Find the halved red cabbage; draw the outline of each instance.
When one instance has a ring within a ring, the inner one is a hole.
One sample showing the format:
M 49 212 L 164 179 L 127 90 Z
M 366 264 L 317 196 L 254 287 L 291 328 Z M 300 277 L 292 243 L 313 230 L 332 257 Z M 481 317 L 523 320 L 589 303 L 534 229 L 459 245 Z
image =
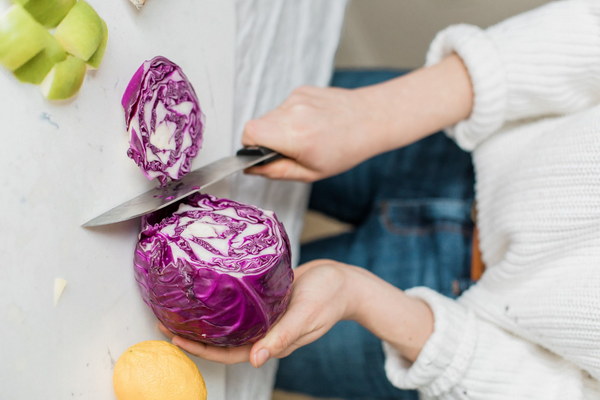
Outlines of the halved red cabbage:
M 226 199 L 220 199 L 204 194 L 196 194 L 185 200 L 175 212 L 163 218 L 157 214 L 145 218 L 134 258 L 135 276 L 145 302 L 164 325 L 178 335 L 197 341 L 220 346 L 236 346 L 257 340 L 264 335 L 286 309 L 289 299 L 293 279 L 289 241 L 283 226 L 272 212 Z
M 149 179 L 157 178 L 162 186 L 170 180 L 177 180 L 190 171 L 191 162 L 201 149 L 204 119 L 197 96 L 191 84 L 179 66 L 162 56 L 158 56 L 148 61 L 144 62 L 134 74 L 125 91 L 121 103 L 124 109 L 127 129 L 130 135 L 130 147 L 127 153 L 136 163 Z

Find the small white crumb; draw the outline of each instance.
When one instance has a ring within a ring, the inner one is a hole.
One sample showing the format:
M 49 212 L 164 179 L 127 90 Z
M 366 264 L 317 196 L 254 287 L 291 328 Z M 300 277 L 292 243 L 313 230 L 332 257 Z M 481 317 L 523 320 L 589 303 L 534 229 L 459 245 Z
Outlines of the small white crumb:
M 56 307 L 61 296 L 67 284 L 66 280 L 62 278 L 55 278 L 54 281 L 54 306 Z
M 147 1 L 145 0 L 130 0 L 139 11 L 145 3 Z

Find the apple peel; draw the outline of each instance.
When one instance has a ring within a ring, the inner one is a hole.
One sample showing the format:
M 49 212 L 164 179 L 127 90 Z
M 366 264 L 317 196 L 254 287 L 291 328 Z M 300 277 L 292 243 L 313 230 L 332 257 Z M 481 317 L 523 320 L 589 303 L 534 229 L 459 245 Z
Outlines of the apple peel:
M 22 82 L 36 84 L 40 84 L 50 71 L 55 64 L 66 59 L 67 54 L 53 36 L 49 32 L 48 34 L 47 43 L 44 49 L 22 66 L 14 71 L 14 75 Z
M 0 64 L 12 71 L 17 69 L 26 63 L 37 54 L 45 47 L 48 32 L 20 5 L 16 4 L 8 9 L 5 13 L 0 16 Z
M 89 60 L 98 49 L 103 39 L 103 29 L 102 20 L 96 12 L 88 3 L 83 0 L 79 0 L 70 10 L 57 27 L 54 36 L 67 52 L 85 61 Z
M 65 100 L 75 95 L 79 90 L 85 77 L 86 71 L 86 65 L 84 61 L 74 56 L 68 55 L 66 59 L 56 64 L 40 85 L 43 95 L 50 100 Z

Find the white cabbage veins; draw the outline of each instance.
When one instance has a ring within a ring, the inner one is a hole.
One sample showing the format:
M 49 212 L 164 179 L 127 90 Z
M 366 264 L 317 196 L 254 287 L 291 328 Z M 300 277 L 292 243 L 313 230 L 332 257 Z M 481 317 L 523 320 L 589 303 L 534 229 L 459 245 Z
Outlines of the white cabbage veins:
M 293 275 L 291 268 L 290 245 L 284 228 L 273 213 L 226 199 L 219 199 L 206 195 L 195 195 L 182 204 L 176 212 L 156 223 L 150 223 L 155 216 L 148 217 L 135 253 L 135 275 L 144 299 L 164 325 L 178 335 L 215 345 L 230 346 L 240 345 L 261 337 L 284 311 L 288 303 Z
M 194 89 L 180 67 L 163 57 L 155 57 L 142 65 L 134 75 L 125 92 L 122 101 L 125 112 L 127 129 L 130 135 L 130 147 L 127 153 L 136 163 L 149 179 L 157 178 L 162 186 L 171 179 L 176 180 L 189 172 L 192 160 L 198 153 L 202 145 L 203 115 Z

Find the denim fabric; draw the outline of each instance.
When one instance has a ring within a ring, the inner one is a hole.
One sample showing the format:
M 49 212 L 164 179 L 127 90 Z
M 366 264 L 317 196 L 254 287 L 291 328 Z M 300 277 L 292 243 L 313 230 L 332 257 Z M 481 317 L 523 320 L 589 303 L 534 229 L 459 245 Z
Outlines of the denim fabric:
M 473 199 L 473 171 L 470 156 L 461 150 L 441 132 L 407 147 L 380 155 L 343 174 L 314 183 L 309 207 L 355 226 L 354 231 L 303 245 L 301 251 L 301 263 L 320 258 L 328 258 L 363 267 L 401 289 L 425 285 L 453 298 L 470 285 L 470 265 L 472 226 L 470 212 Z M 276 382 L 278 388 L 319 397 L 332 397 L 352 400 L 417 399 L 416 392 L 399 390 L 391 385 L 385 376 L 384 357 L 380 340 L 355 322 L 344 321 L 337 324 L 325 335 L 315 342 L 295 351 L 292 355 L 280 361 Z M 353 87 L 374 83 L 398 76 L 397 71 L 342 71 L 335 74 L 333 82 L 334 86 Z

